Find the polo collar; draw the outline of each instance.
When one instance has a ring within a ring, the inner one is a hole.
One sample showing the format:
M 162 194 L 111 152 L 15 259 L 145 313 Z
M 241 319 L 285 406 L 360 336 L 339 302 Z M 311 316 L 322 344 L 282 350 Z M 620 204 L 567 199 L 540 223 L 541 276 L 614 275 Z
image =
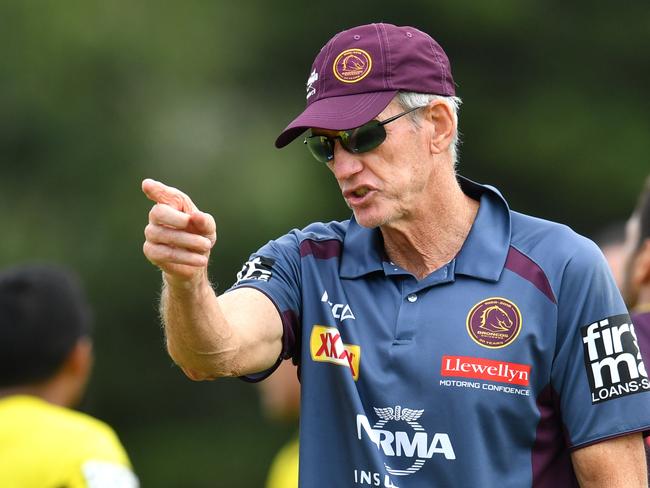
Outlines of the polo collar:
M 462 274 L 497 282 L 504 267 L 509 248 L 511 232 L 509 208 L 504 198 L 494 187 L 478 184 L 461 176 L 457 177 L 464 193 L 480 202 L 479 210 L 468 237 L 456 257 L 454 270 L 455 274 Z M 384 270 L 384 262 L 388 261 L 384 248 L 382 235 L 378 228 L 369 229 L 360 226 L 352 216 L 344 239 L 340 270 L 341 278 L 356 278 L 370 273 Z
M 506 201 L 497 189 L 488 185 L 481 185 L 461 176 L 457 176 L 461 187 L 465 194 L 480 201 L 478 213 L 469 234 L 455 259 L 455 274 L 462 274 L 497 282 L 504 268 L 509 249 L 511 238 L 511 225 L 509 208 Z
M 357 223 L 353 215 L 349 222 L 348 228 L 344 238 L 342 255 L 340 267 L 340 276 L 343 278 L 356 278 L 377 271 L 383 270 L 383 262 L 387 260 L 384 249 L 383 238 L 378 228 L 369 229 L 361 226 Z

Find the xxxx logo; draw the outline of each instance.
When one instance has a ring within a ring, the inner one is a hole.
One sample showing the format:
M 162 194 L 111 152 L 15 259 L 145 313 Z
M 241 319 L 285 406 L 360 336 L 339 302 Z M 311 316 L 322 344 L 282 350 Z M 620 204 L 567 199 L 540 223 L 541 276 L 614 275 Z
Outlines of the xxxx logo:
M 311 333 L 310 342 L 311 359 L 318 362 L 326 362 L 349 368 L 355 381 L 359 378 L 359 369 L 361 348 L 357 345 L 353 345 L 343 344 L 340 333 L 337 328 L 318 325 L 314 325 Z

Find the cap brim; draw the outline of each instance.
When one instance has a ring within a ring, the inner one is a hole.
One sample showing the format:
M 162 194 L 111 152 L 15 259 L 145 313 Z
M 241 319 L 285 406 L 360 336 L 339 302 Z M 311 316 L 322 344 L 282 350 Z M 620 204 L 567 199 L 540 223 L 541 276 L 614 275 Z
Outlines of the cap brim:
M 398 92 L 397 90 L 357 94 L 335 97 L 318 100 L 309 105 L 304 111 L 289 124 L 275 141 L 275 147 L 281 148 L 287 145 L 309 128 L 319 128 L 331 130 L 343 130 L 357 127 L 371 120 L 384 110 Z

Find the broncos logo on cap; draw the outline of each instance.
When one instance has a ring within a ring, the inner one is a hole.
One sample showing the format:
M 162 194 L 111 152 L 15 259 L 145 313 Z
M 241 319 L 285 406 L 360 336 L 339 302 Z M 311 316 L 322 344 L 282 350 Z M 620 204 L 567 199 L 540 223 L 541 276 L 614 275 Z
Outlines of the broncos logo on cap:
M 355 83 L 365 78 L 370 72 L 372 68 L 372 59 L 369 53 L 361 49 L 354 48 L 343 51 L 339 54 L 334 61 L 333 66 L 333 71 L 336 78 L 345 83 Z

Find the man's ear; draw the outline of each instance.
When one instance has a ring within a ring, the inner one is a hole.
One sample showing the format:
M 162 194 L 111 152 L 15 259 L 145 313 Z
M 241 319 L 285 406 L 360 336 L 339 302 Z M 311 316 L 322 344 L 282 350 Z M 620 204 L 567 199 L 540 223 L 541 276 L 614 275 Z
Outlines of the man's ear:
M 452 110 L 445 102 L 438 100 L 429 104 L 424 111 L 424 118 L 433 123 L 434 130 L 433 136 L 430 140 L 430 150 L 432 154 L 440 154 L 447 150 L 453 139 L 455 131 L 455 122 Z

